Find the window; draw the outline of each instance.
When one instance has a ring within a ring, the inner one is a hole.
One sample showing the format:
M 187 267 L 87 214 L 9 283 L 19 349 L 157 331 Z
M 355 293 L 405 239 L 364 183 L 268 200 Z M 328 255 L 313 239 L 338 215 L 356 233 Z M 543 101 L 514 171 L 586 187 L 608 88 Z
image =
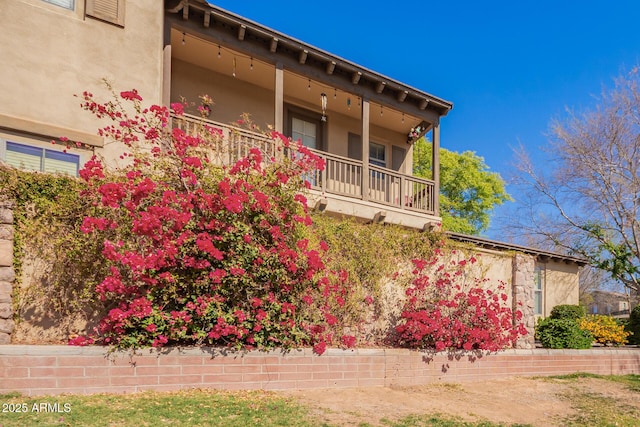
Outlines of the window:
M 74 8 L 74 0 L 43 0 L 48 3 L 49 3 L 68 9 L 73 10 Z
M 15 167 L 29 170 L 52 173 L 63 173 L 77 177 L 80 164 L 80 156 L 75 154 L 65 153 L 60 151 L 8 141 L 7 140 L 0 154 L 3 154 L 2 159 L 8 164 Z
M 320 114 L 304 109 L 292 105 L 288 105 L 285 112 L 285 135 L 290 136 L 293 141 L 301 140 L 302 144 L 309 148 L 319 150 L 325 150 L 325 143 L 324 139 L 326 122 L 320 120 Z
M 543 272 L 542 267 L 536 266 L 534 270 L 534 315 L 543 315 Z
M 95 18 L 120 26 L 124 27 L 124 23 L 125 0 L 86 0 L 86 6 L 85 15 Z
M 315 149 L 318 148 L 318 137 L 317 124 L 303 120 L 294 116 L 292 119 L 292 138 L 294 141 L 301 140 L 303 145 L 309 148 Z
M 378 166 L 382 167 L 386 167 L 385 145 L 370 142 L 369 155 L 369 163 Z

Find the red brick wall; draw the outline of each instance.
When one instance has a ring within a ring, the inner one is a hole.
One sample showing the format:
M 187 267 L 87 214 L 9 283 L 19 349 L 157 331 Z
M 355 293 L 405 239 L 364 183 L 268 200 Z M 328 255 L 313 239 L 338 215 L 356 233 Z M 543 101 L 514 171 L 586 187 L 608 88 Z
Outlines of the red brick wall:
M 511 350 L 470 360 L 468 356 L 458 358 L 394 349 L 328 350 L 323 356 L 316 356 L 309 350 L 292 351 L 286 354 L 271 352 L 224 353 L 217 350 L 187 349 L 158 352 L 150 350 L 141 351 L 135 355 L 120 353 L 106 355 L 103 348 L 55 346 L 34 346 L 0 345 L 0 393 L 16 391 L 29 395 L 69 393 L 84 394 L 103 392 L 123 393 L 150 390 L 172 390 L 188 388 L 248 389 L 288 389 L 418 385 L 442 381 L 453 382 L 479 381 L 510 376 L 556 375 L 577 372 L 587 372 L 601 374 L 640 374 L 640 348 L 576 350 Z

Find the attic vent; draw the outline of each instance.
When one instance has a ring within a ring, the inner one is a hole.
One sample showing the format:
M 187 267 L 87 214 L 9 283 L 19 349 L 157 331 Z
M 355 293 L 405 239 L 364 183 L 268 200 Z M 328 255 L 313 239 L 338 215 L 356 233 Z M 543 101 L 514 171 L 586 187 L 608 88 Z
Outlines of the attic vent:
M 92 17 L 124 27 L 124 6 L 125 0 L 86 0 L 86 8 L 85 15 Z

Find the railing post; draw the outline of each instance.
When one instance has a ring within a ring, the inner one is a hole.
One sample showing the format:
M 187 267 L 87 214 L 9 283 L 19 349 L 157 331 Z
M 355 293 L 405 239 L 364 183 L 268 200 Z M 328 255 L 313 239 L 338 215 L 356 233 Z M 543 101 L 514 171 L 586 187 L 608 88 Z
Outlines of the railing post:
M 323 170 L 321 172 L 321 191 L 326 194 L 327 180 L 327 172 L 329 165 L 329 159 L 325 156 L 321 156 L 324 158 L 325 162 L 325 166 Z
M 405 209 L 405 204 L 404 192 L 405 194 L 404 188 L 406 184 L 406 178 L 402 175 L 400 175 L 400 182 L 399 201 L 400 207 L 401 209 Z

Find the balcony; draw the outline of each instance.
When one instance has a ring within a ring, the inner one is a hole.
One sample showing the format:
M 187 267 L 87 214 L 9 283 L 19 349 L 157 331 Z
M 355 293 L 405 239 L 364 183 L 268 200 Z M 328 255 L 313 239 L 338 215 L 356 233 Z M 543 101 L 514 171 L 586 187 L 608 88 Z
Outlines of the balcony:
M 403 174 L 386 168 L 364 163 L 360 161 L 318 150 L 310 150 L 325 160 L 325 167 L 323 171 L 316 170 L 307 177 L 311 187 L 311 197 L 310 206 L 331 213 L 357 217 L 365 220 L 394 223 L 414 228 L 432 227 L 440 220 L 435 211 L 435 198 L 437 193 L 434 181 Z M 221 130 L 223 136 L 214 157 L 214 163 L 220 165 L 231 164 L 249 153 L 250 148 L 257 148 L 262 152 L 265 159 L 278 159 L 278 142 L 259 133 L 201 118 L 196 116 L 186 114 L 180 117 L 174 117 L 173 125 L 190 134 L 197 134 L 204 124 Z

